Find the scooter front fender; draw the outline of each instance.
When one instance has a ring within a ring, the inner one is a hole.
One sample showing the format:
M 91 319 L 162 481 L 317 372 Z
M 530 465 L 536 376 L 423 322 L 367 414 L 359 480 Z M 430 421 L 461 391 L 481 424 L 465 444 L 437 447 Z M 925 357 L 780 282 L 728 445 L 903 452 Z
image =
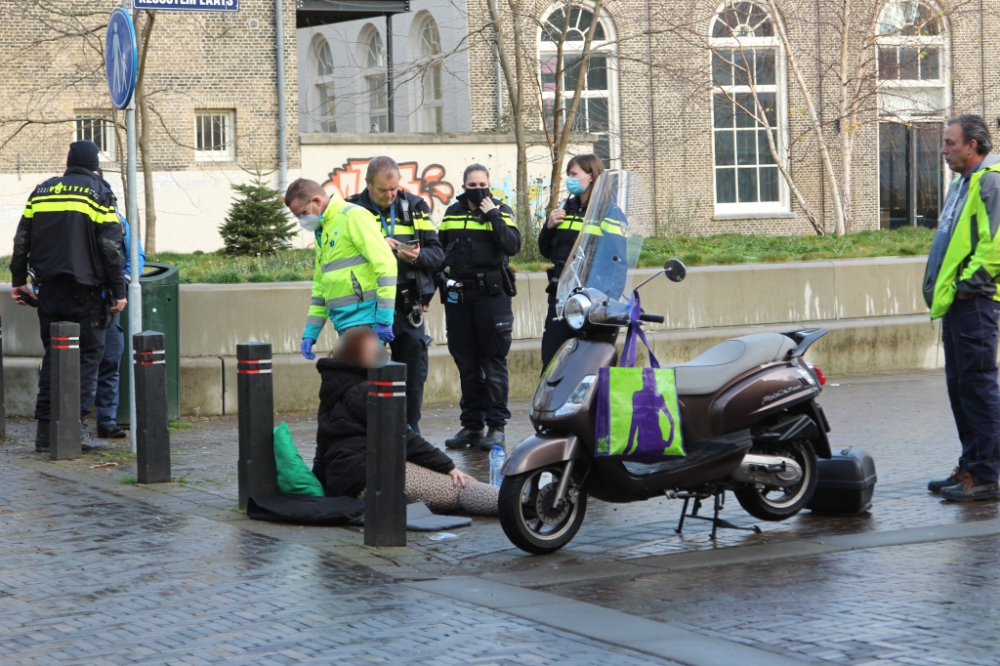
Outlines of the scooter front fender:
M 514 476 L 553 464 L 582 458 L 586 455 L 584 445 L 575 434 L 535 434 L 520 442 L 513 450 L 507 459 L 501 471 L 504 476 Z

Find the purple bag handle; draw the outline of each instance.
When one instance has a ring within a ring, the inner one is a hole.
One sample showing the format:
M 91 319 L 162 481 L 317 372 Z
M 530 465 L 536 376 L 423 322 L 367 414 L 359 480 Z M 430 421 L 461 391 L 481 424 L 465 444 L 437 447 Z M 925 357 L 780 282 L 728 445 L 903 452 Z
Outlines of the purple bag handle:
M 638 343 L 637 339 L 642 341 L 647 349 L 651 368 L 659 368 L 660 366 L 652 351 L 641 325 L 639 317 L 641 313 L 640 297 L 638 291 L 634 291 L 629 301 L 630 311 L 630 322 L 627 328 L 627 333 L 620 360 L 619 367 L 635 367 Z

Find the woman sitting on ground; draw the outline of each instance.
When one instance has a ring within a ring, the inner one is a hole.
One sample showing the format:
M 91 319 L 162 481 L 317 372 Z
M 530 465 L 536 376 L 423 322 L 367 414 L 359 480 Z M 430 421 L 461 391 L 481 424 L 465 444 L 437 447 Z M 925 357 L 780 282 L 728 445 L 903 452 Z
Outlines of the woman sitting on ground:
M 317 368 L 322 377 L 318 418 L 317 447 L 314 461 L 313 472 L 324 488 L 327 496 L 363 497 L 366 481 L 368 369 L 386 363 L 387 354 L 374 331 L 363 326 L 346 331 L 329 357 L 318 360 Z M 423 501 L 435 512 L 459 512 L 486 515 L 497 515 L 498 488 L 477 481 L 469 475 L 457 469 L 449 456 L 409 428 L 406 433 L 406 473 L 405 490 L 409 502 Z

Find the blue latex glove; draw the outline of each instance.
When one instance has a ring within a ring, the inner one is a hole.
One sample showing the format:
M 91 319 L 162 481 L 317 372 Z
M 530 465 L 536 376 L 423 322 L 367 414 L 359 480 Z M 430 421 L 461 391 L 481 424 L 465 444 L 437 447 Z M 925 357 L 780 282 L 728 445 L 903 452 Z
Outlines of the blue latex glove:
M 450 292 L 447 296 L 447 302 L 451 304 L 458 304 L 458 294 L 454 292 Z
M 387 325 L 379 323 L 376 323 L 375 329 L 379 339 L 383 342 L 392 342 L 394 339 L 394 334 L 391 325 Z
M 313 346 L 316 341 L 312 339 L 308 338 L 303 338 L 301 342 L 301 347 L 300 347 L 302 355 L 308 360 L 314 360 L 316 357 L 312 350 Z

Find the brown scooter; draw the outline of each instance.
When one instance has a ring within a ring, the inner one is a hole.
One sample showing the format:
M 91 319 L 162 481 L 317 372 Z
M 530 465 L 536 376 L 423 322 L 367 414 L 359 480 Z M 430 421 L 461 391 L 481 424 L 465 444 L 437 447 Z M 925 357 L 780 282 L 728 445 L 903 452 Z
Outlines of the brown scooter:
M 514 448 L 504 466 L 499 505 L 501 526 L 513 544 L 528 553 L 543 554 L 556 551 L 573 539 L 584 519 L 588 495 L 607 502 L 633 502 L 661 496 L 685 499 L 679 532 L 686 516 L 712 521 L 714 538 L 717 527 L 738 527 L 717 517 L 727 491 L 733 491 L 742 508 L 760 520 L 781 521 L 798 513 L 810 501 L 817 481 L 817 456 L 829 459 L 828 423 L 816 399 L 825 380 L 817 368 L 804 360 L 805 351 L 827 331 L 813 328 L 780 333 L 762 333 L 728 340 L 715 345 L 687 363 L 674 366 L 686 455 L 657 464 L 630 463 L 614 457 L 594 457 L 598 369 L 616 364 L 618 355 L 615 343 L 619 331 L 630 324 L 630 307 L 592 287 L 576 286 L 563 305 L 563 316 L 579 337 L 565 343 L 542 376 L 533 399 L 530 418 L 537 432 Z M 686 267 L 674 258 L 665 264 L 663 273 L 675 283 L 685 279 Z M 696 515 L 703 501 L 714 498 L 714 517 Z M 641 321 L 662 322 L 664 318 L 642 313 Z M 693 514 L 687 515 L 688 502 L 695 501 Z

